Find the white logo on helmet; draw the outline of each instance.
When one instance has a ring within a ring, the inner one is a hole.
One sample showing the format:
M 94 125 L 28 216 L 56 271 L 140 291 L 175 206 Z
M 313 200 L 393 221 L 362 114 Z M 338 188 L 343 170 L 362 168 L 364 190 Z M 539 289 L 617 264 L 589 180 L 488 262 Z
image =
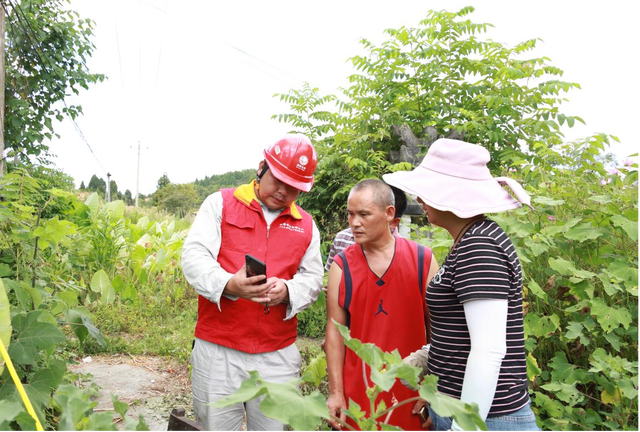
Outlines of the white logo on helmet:
M 276 155 L 279 155 L 281 153 L 281 149 L 280 149 L 279 145 L 276 145 L 274 149 Z
M 298 165 L 297 163 L 296 168 L 301 171 L 306 171 L 306 166 L 308 163 L 308 157 L 304 155 L 303 155 L 299 157 Z

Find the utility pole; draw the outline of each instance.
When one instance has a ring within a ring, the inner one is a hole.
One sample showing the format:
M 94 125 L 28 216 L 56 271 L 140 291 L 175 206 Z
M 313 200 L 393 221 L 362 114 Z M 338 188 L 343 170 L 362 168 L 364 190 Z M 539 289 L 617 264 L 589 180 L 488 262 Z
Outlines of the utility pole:
M 4 91 L 5 87 L 5 12 L 4 3 L 0 1 L 0 177 L 2 177 L 4 173 L 4 154 L 5 150 L 4 133 L 5 101 L 5 95 Z
M 107 202 L 111 202 L 111 197 L 110 180 L 111 174 L 109 173 L 107 173 L 107 177 L 106 194 L 106 200 Z
M 136 186 L 136 190 L 135 207 L 138 208 L 139 206 L 139 187 L 140 167 L 140 141 L 138 141 L 138 145 L 137 166 L 137 171 Z

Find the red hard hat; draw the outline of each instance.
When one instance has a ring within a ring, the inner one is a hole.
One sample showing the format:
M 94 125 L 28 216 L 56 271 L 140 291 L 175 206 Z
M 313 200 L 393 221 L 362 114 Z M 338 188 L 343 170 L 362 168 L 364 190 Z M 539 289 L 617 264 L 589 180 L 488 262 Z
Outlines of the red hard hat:
M 310 140 L 305 135 L 299 134 L 291 134 L 284 137 L 272 145 L 264 151 L 265 159 L 274 176 L 279 180 L 295 188 L 304 192 L 309 192 L 313 184 L 314 178 L 314 174 L 317 164 L 317 154 Z

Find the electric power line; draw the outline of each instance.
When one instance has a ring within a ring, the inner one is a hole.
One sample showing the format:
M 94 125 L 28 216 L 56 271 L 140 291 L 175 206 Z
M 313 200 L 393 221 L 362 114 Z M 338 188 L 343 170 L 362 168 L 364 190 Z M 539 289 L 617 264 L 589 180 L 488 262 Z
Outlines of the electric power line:
M 247 57 L 283 74 L 287 75 L 301 82 L 305 81 L 293 74 L 267 62 L 256 56 L 223 40 L 219 38 L 217 38 L 219 42 L 242 54 Z M 165 14 L 182 21 L 182 18 L 168 12 L 149 2 L 144 0 L 139 0 L 142 2 L 156 9 Z M 270 73 L 254 63 L 254 66 L 261 71 L 286 84 L 290 84 L 290 83 Z M 199 30 L 199 28 L 193 24 L 187 23 L 188 25 L 197 30 Z

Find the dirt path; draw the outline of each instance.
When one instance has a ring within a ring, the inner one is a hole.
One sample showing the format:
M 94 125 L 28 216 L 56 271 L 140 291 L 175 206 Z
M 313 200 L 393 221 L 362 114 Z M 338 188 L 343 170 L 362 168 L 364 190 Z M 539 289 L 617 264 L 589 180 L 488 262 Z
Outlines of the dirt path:
M 116 394 L 121 402 L 127 402 L 130 407 L 127 416 L 137 420 L 138 416 L 142 414 L 150 430 L 166 431 L 169 416 L 171 409 L 177 406 L 183 406 L 187 412 L 187 417 L 193 418 L 191 410 L 191 395 L 187 365 L 179 365 L 166 358 L 156 357 L 121 355 L 111 356 L 94 356 L 86 358 L 78 365 L 70 366 L 71 370 L 77 373 L 83 374 L 82 386 L 90 386 L 92 382 L 100 387 L 99 397 L 95 400 L 99 403 L 93 411 L 113 411 L 111 395 Z

